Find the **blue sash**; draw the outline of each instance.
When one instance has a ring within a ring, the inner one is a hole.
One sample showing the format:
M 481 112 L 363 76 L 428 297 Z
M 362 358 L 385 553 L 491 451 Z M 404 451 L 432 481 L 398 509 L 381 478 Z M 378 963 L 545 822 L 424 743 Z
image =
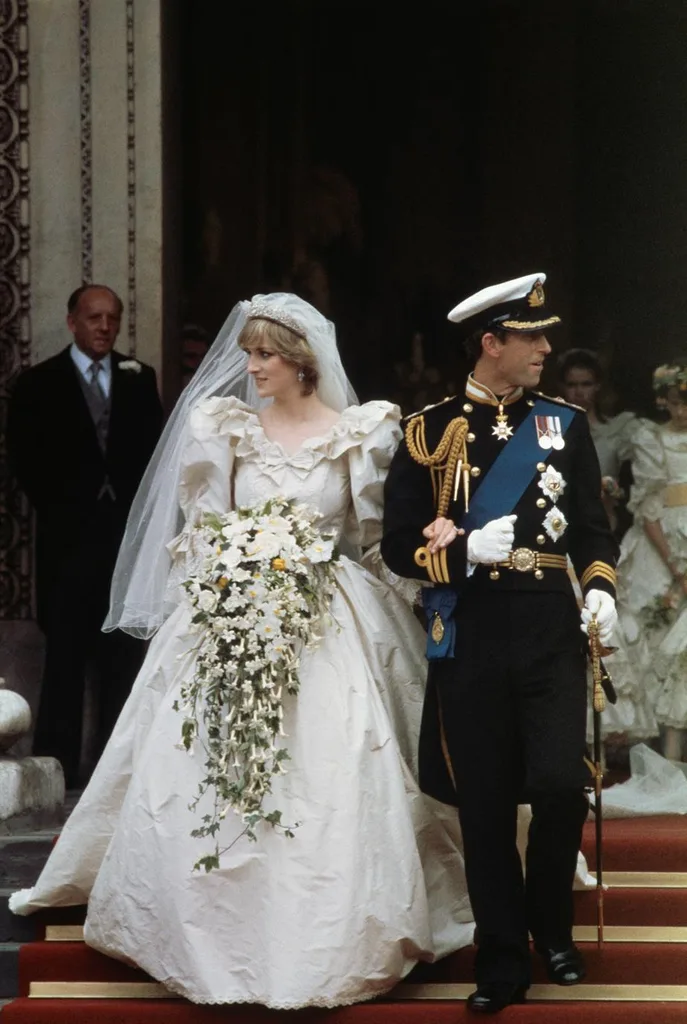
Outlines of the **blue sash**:
M 470 508 L 461 521 L 461 526 L 468 531 L 480 528 L 490 521 L 512 513 L 533 478 L 538 462 L 544 462 L 552 454 L 552 450 L 543 450 L 539 444 L 534 420 L 538 416 L 556 416 L 560 420 L 562 436 L 566 433 L 575 415 L 575 409 L 540 399 L 535 402 L 530 412 L 503 448 L 484 478 L 475 495 L 470 501 Z
M 461 525 L 467 532 L 483 527 L 487 522 L 512 513 L 533 478 L 538 463 L 545 462 L 553 451 L 540 448 L 535 422 L 536 416 L 557 416 L 561 425 L 561 434 L 564 436 L 575 415 L 575 410 L 567 406 L 538 399 L 512 437 L 506 443 L 482 481 L 475 495 L 470 501 L 470 509 L 462 518 Z M 428 619 L 428 632 L 426 656 L 429 661 L 454 657 L 456 637 L 453 613 L 457 601 L 456 586 L 423 588 L 423 603 Z M 442 621 L 444 632 L 439 643 L 432 636 L 432 626 L 436 617 Z

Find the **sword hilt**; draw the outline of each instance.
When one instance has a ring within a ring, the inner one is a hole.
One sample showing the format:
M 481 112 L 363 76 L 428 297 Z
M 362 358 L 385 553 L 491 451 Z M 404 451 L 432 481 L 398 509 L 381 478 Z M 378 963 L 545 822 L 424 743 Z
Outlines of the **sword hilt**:
M 600 639 L 600 631 L 597 618 L 595 613 L 588 624 L 588 635 L 593 682 L 593 711 L 600 713 L 604 711 L 606 706 L 606 699 L 603 687 L 603 669 L 601 659 L 602 647 Z

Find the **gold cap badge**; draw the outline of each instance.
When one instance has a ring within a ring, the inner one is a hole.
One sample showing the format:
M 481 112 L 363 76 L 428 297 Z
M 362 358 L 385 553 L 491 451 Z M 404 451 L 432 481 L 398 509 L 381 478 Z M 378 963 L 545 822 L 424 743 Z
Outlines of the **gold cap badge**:
M 531 307 L 542 307 L 545 303 L 545 296 L 542 279 L 537 279 L 534 284 L 527 298 L 528 304 Z

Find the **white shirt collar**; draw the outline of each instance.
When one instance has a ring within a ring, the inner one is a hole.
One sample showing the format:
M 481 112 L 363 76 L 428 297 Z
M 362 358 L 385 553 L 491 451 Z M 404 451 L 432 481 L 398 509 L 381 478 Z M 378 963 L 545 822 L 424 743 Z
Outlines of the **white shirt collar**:
M 70 348 L 70 355 L 76 367 L 89 384 L 91 383 L 91 377 L 89 370 L 94 361 L 77 347 L 73 342 Z M 102 369 L 99 379 L 101 386 L 107 397 L 110 393 L 112 374 L 112 361 L 111 354 L 108 353 L 100 362 Z

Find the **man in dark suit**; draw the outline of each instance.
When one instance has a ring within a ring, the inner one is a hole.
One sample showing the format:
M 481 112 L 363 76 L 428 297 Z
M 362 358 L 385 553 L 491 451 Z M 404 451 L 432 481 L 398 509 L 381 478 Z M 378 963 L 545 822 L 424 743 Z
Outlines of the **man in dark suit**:
M 78 786 L 86 673 L 95 681 L 98 707 L 96 742 L 98 756 L 105 744 L 145 653 L 142 642 L 120 632 L 104 633 L 100 630 L 108 608 L 111 578 L 130 506 L 161 431 L 162 411 L 153 368 L 112 351 L 121 324 L 122 302 L 108 286 L 90 285 L 77 289 L 68 300 L 67 324 L 74 342 L 55 356 L 24 372 L 17 381 L 9 409 L 7 439 L 11 466 L 36 511 L 36 585 L 38 622 L 46 637 L 45 667 L 34 741 L 34 753 L 54 756 L 62 762 L 68 787 Z
M 615 544 L 601 500 L 600 471 L 584 411 L 535 391 L 550 347 L 544 331 L 560 321 L 546 309 L 542 274 L 528 276 L 483 290 L 460 304 L 448 317 L 471 328 L 469 350 L 476 363 L 462 394 L 409 417 L 386 482 L 383 558 L 395 573 L 433 584 L 422 593 L 429 621 L 429 671 L 420 741 L 420 782 L 424 791 L 460 809 L 467 883 L 477 928 L 476 989 L 467 1002 L 473 1012 L 496 1013 L 510 1003 L 523 1002 L 530 982 L 529 932 L 553 982 L 567 986 L 584 978 L 584 963 L 572 939 L 573 910 L 572 887 L 583 824 L 588 810 L 584 789 L 592 780 L 585 762 L 586 668 L 580 617 L 567 569 L 570 557 L 584 594 L 583 627 L 596 615 L 602 643 L 608 643 L 615 620 Z M 516 845 L 517 804 L 532 803 L 525 881 Z

